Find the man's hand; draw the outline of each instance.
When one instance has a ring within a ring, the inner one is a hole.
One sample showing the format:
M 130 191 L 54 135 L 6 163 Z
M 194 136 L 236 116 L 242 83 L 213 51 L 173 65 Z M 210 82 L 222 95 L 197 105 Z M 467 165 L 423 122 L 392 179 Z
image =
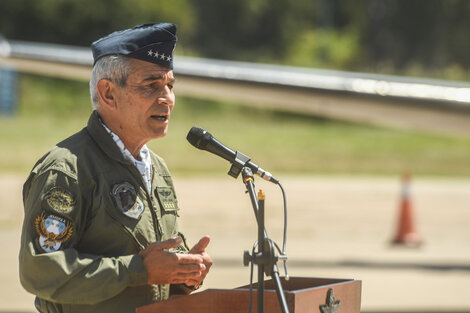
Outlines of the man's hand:
M 195 248 L 203 252 L 199 253 L 184 254 L 172 253 L 165 250 L 178 247 L 182 241 L 181 237 L 176 237 L 165 241 L 153 243 L 139 253 L 142 258 L 147 271 L 149 284 L 179 284 L 183 283 L 192 286 L 201 282 L 207 273 L 208 270 L 205 264 L 208 260 L 203 254 L 205 248 L 209 242 L 208 236 L 204 242 L 204 237 L 200 241 L 191 251 Z
M 194 286 L 197 288 L 202 282 L 208 273 L 213 262 L 212 261 L 211 257 L 207 253 L 205 250 L 208 245 L 210 241 L 210 237 L 208 236 L 203 236 L 199 241 L 189 252 L 189 254 L 195 255 L 199 255 L 203 259 L 203 263 L 205 266 L 204 270 L 201 271 L 201 276 L 197 279 L 193 280 L 192 279 L 190 283 L 185 283 L 189 286 Z

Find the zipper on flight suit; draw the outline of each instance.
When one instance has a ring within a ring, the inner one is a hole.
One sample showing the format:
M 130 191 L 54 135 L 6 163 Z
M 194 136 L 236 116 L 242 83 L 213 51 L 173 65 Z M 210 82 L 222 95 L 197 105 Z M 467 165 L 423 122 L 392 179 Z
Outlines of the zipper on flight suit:
M 153 205 L 154 201 L 154 197 L 152 192 L 153 190 L 153 184 L 155 172 L 156 172 L 153 163 L 151 165 L 151 175 L 150 179 L 151 181 L 150 192 L 147 188 L 144 179 L 136 167 L 134 166 L 135 169 L 138 173 L 140 177 L 144 187 L 145 193 L 147 194 L 148 198 L 147 202 L 150 202 L 148 207 L 149 207 L 153 221 L 155 234 L 157 239 L 163 240 L 163 230 L 157 216 L 156 210 Z M 162 285 L 158 284 L 156 286 L 158 290 L 158 297 L 161 302 L 163 295 Z

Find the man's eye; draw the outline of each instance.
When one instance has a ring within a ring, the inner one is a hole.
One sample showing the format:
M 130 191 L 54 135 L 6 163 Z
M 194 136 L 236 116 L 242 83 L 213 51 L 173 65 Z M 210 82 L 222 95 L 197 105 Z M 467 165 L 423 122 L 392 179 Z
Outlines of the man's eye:
M 173 84 L 169 84 L 167 85 L 170 90 L 171 90 L 175 87 L 174 86 Z
M 144 86 L 143 89 L 148 92 L 153 92 L 159 89 L 153 85 L 146 85 L 148 86 Z
M 146 87 L 147 90 L 154 92 L 158 91 L 160 89 L 160 85 L 156 83 L 152 84 L 151 84 L 147 86 Z

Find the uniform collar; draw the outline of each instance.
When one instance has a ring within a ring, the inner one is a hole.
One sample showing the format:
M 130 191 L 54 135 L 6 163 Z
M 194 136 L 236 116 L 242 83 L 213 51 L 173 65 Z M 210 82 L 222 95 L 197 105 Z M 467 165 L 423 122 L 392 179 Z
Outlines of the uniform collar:
M 103 151 L 111 158 L 117 161 L 124 163 L 131 163 L 123 155 L 118 147 L 108 132 L 106 131 L 101 122 L 98 112 L 94 110 L 89 118 L 88 123 L 86 128 L 88 132 L 92 138 Z

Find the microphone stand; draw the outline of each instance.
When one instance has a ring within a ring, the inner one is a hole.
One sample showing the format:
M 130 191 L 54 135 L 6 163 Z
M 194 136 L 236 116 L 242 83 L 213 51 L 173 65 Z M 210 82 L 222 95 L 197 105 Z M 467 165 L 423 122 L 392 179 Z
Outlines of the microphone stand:
M 276 264 L 279 258 L 275 253 L 273 242 L 268 236 L 265 228 L 264 215 L 264 207 L 265 195 L 262 189 L 258 194 L 258 198 L 256 197 L 253 174 L 251 169 L 247 167 L 243 167 L 242 172 L 243 181 L 246 185 L 247 191 L 250 196 L 258 227 L 258 251 L 251 256 L 248 250 L 244 252 L 244 265 L 248 266 L 250 262 L 258 266 L 258 290 L 257 294 L 258 304 L 258 313 L 264 313 L 264 274 L 271 277 L 274 282 L 279 303 L 283 313 L 289 313 L 289 311 L 280 279 L 277 264 Z

